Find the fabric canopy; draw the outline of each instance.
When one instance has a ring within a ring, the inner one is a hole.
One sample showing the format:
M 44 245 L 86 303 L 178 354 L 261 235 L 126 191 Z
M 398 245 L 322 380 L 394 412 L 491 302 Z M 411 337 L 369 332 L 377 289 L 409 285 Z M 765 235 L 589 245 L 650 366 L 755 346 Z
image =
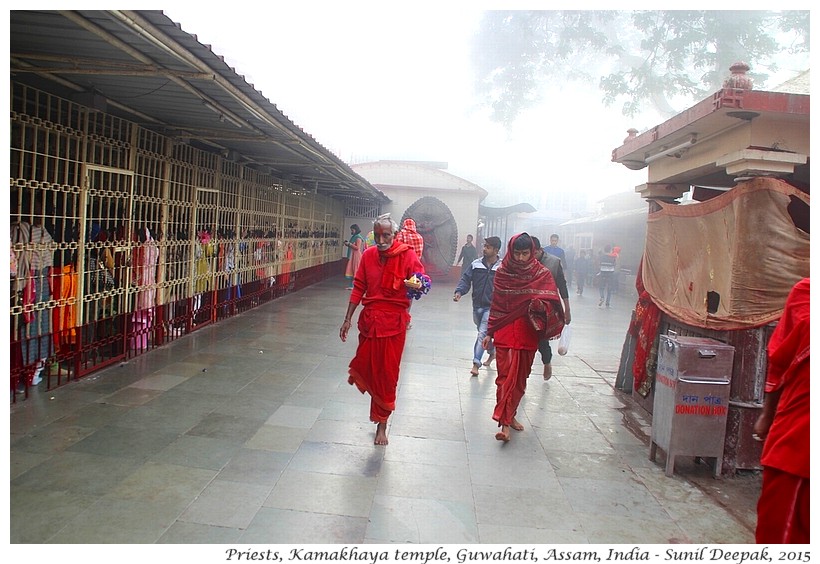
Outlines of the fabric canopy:
M 663 209 L 649 214 L 648 218 L 642 280 L 653 301 L 667 314 L 680 321 L 693 326 L 718 330 L 744 329 L 763 325 L 780 317 L 790 290 L 797 281 L 810 275 L 810 235 L 796 227 L 787 208 L 794 200 L 809 205 L 809 196 L 782 180 L 770 178 L 756 178 L 739 184 L 723 194 L 705 202 L 687 205 L 660 204 Z

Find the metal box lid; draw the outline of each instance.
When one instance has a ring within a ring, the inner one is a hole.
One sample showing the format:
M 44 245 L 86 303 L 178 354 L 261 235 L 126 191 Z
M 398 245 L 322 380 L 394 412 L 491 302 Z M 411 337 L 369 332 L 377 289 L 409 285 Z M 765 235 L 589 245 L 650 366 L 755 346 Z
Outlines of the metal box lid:
M 687 337 L 667 335 L 660 335 L 657 374 L 674 379 L 681 377 L 708 379 L 721 379 L 730 380 L 733 368 L 734 352 L 734 347 L 713 339 L 701 337 Z

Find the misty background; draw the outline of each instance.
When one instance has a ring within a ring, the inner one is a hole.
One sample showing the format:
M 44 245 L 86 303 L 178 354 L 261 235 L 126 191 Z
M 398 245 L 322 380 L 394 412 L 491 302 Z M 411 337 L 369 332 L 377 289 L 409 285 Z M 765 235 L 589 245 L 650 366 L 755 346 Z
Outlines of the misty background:
M 174 5 L 163 12 L 207 45 L 296 124 L 348 164 L 380 160 L 410 160 L 448 163 L 446 171 L 483 187 L 489 194 L 482 204 L 497 207 L 527 202 L 541 211 L 571 197 L 573 210 L 581 207 L 591 211 L 607 196 L 630 191 L 646 181 L 646 170 L 632 171 L 610 161 L 612 150 L 621 145 L 630 127 L 641 132 L 670 118 L 649 105 L 630 118 L 624 115 L 619 104 L 604 105 L 604 94 L 597 84 L 552 79 L 537 85 L 537 102 L 517 113 L 511 123 L 503 124 L 494 118 L 486 99 L 476 93 L 478 74 L 474 49 L 487 49 L 489 54 L 505 47 L 491 35 L 479 35 L 483 9 L 462 3 L 394 5 L 355 2 L 335 3 L 289 2 L 257 9 L 240 6 L 227 10 L 209 10 L 200 5 Z M 755 83 L 756 89 L 772 88 L 809 68 L 808 52 L 785 58 L 778 72 L 771 73 L 765 84 Z M 678 112 L 702 98 L 681 96 L 674 100 Z M 593 68 L 600 61 L 593 55 L 585 63 Z

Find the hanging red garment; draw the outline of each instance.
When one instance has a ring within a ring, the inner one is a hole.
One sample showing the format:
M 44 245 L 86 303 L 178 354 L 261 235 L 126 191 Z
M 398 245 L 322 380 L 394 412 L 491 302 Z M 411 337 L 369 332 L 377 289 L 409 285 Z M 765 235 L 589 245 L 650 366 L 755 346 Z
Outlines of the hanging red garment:
M 633 373 L 633 387 L 642 397 L 647 397 L 651 390 L 652 382 L 654 378 L 650 379 L 648 361 L 656 359 L 656 354 L 653 350 L 662 313 L 646 290 L 642 279 L 643 265 L 643 258 L 639 264 L 636 279 L 636 287 L 638 294 L 638 299 L 635 309 L 635 316 L 629 327 L 628 331 L 636 340 L 635 352 L 632 369 Z
M 294 257 L 292 242 L 287 242 L 287 248 L 281 270 L 280 283 L 281 287 L 287 287 L 290 281 L 290 274 Z

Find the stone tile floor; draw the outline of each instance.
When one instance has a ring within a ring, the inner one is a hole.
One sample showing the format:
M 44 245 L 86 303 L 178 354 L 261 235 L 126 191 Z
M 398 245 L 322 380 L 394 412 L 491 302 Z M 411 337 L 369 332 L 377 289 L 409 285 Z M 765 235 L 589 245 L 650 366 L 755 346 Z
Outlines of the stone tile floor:
M 662 453 L 656 463 L 648 460 L 650 419 L 629 397 L 613 387 L 634 295 L 614 296 L 611 309 L 598 309 L 596 295 L 573 296 L 573 339 L 568 356 L 554 356 L 554 377 L 544 383 L 538 354 L 519 418 L 526 428 L 505 445 L 494 439 L 494 364 L 472 379 L 469 372 L 474 332 L 469 297 L 454 304 L 450 285 L 437 287 L 413 306 L 413 329 L 408 333 L 397 404 L 387 448 L 372 445 L 374 426 L 368 422 L 368 399 L 346 383 L 346 367 L 356 348 L 355 334 L 344 344 L 337 338 L 348 295 L 341 278 L 320 283 L 178 340 L 155 351 L 54 390 L 40 389 L 10 407 L 10 543 L 154 544 L 387 543 L 459 544 L 482 543 L 594 544 L 747 543 L 752 541 L 760 477 L 755 473 L 715 481 L 708 465 L 678 457 L 675 476 L 665 477 Z

